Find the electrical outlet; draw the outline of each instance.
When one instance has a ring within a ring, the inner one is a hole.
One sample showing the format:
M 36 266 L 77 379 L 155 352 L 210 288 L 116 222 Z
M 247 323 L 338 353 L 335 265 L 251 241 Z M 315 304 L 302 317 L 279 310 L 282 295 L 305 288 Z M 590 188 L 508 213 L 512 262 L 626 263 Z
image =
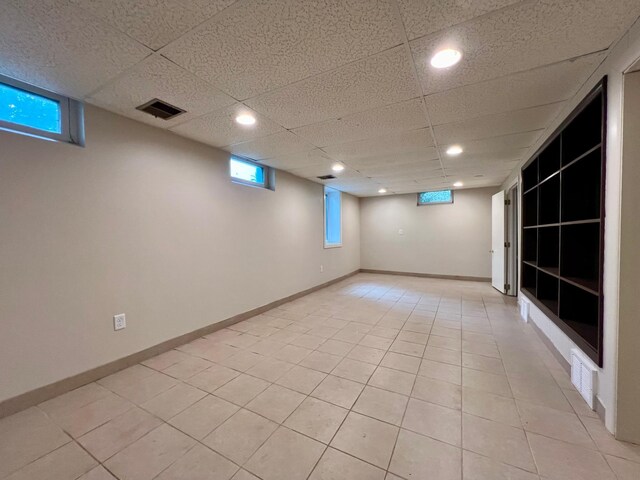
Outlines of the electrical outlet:
M 118 331 L 123 329 L 126 328 L 126 318 L 124 313 L 120 314 L 118 314 L 113 317 L 114 325 L 114 330 Z
M 324 270 L 323 265 L 320 265 L 320 272 L 322 273 Z

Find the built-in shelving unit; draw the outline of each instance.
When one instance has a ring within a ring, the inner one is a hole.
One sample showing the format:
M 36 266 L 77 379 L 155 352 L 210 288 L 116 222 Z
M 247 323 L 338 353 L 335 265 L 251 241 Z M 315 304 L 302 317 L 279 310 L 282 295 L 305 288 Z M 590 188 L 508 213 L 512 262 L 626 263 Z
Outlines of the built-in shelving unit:
M 533 157 L 522 168 L 522 247 L 521 288 L 524 294 L 567 334 L 589 356 L 602 367 L 603 296 L 602 289 L 604 217 L 604 195 L 606 139 L 606 76 Z

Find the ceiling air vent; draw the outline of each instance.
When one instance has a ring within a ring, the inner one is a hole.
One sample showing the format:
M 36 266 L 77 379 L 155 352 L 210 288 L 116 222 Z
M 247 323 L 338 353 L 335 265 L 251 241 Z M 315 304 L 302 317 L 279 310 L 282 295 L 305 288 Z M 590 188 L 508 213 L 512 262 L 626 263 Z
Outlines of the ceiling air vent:
M 321 175 L 323 176 L 319 176 L 316 178 L 323 180 L 335 179 L 336 177 L 333 175 Z
M 156 98 L 140 106 L 136 107 L 136 109 L 162 119 L 167 120 L 174 118 L 186 112 L 184 110 L 176 107 Z

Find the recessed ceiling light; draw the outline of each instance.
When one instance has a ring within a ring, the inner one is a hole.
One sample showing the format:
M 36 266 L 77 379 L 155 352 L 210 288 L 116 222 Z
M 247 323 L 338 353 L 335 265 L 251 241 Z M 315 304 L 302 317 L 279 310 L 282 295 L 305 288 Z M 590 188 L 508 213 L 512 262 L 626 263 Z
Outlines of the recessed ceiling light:
M 459 145 L 451 145 L 446 151 L 447 154 L 451 156 L 455 156 L 461 154 L 463 151 L 462 147 Z
M 253 125 L 256 123 L 256 119 L 253 115 L 249 114 L 241 114 L 236 117 L 236 122 L 242 125 L 248 126 Z
M 332 167 L 332 170 L 336 172 L 339 172 L 344 170 L 345 169 L 344 165 L 343 165 L 339 163 L 335 163 Z
M 378 193 L 383 194 L 387 192 L 388 191 L 384 188 L 380 188 L 378 191 Z
M 463 185 L 463 183 L 459 181 L 456 182 L 452 185 L 455 187 L 462 187 Z
M 462 53 L 456 49 L 447 48 L 437 52 L 431 59 L 430 63 L 433 67 L 441 69 L 450 67 L 456 64 L 460 61 L 462 57 Z

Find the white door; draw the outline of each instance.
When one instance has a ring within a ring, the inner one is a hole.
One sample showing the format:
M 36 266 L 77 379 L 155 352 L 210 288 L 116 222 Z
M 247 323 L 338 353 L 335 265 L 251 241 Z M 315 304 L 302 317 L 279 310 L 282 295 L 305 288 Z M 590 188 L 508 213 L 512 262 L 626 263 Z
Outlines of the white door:
M 502 293 L 505 293 L 505 192 L 502 191 L 492 196 L 492 246 L 491 250 L 492 260 L 492 286 Z

